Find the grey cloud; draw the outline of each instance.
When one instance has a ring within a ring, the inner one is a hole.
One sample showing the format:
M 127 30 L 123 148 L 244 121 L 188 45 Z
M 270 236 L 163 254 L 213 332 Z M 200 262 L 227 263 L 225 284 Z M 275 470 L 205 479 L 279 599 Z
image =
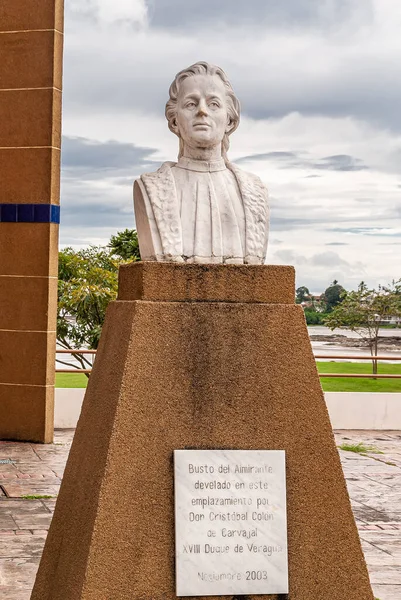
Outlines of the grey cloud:
M 281 151 L 283 152 L 272 152 L 259 154 L 249 155 L 239 158 L 235 162 L 239 164 L 251 161 L 266 162 L 271 161 L 276 163 L 279 168 L 286 169 L 292 168 L 335 171 L 355 171 L 366 170 L 369 168 L 359 159 L 345 154 L 328 156 L 317 160 L 309 157 L 307 152 Z M 309 177 L 315 177 L 318 175 L 309 175 Z
M 136 31 L 141 28 L 141 20 L 134 9 L 136 7 L 123 3 L 116 7 L 117 11 L 111 10 L 107 10 L 105 15 L 104 10 L 105 6 L 110 9 L 107 5 L 111 0 L 69 0 L 65 4 L 65 14 L 67 25 L 71 22 L 78 24 L 85 23 L 92 28 L 99 27 L 107 23 L 108 26 L 116 30 L 123 28 L 127 30 Z
M 132 187 L 133 183 L 133 179 L 132 175 L 127 177 L 114 177 L 113 180 L 113 184 L 117 186 L 126 187 Z M 157 162 L 157 166 L 152 166 L 152 170 L 156 170 L 156 169 L 159 165 Z
M 343 242 L 342 242 L 328 242 L 324 244 L 327 246 L 346 246 L 350 244 Z
M 396 232 L 388 231 L 388 229 L 383 227 L 371 227 L 367 226 L 365 227 L 343 227 L 345 228 L 340 227 L 332 228 L 328 229 L 328 231 L 342 233 L 348 233 L 365 235 L 374 236 L 399 237 L 401 237 L 401 232 Z M 369 221 L 373 220 L 370 216 Z
M 92 237 L 91 232 L 96 229 L 103 228 L 114 232 L 121 229 L 134 227 L 134 216 L 132 190 L 117 187 L 108 183 L 107 178 L 104 182 L 99 180 L 94 186 L 93 181 L 82 180 L 78 178 L 62 179 L 61 204 L 61 227 L 60 231 L 62 244 L 64 242 L 64 233 L 75 229 L 87 229 L 86 238 Z
M 69 0 L 65 6 L 65 12 L 67 18 L 76 18 L 93 23 L 97 21 L 98 8 L 97 4 L 95 0 Z
M 326 226 L 332 221 L 332 215 L 329 209 L 321 212 L 315 207 L 315 206 L 309 209 L 303 207 L 303 212 L 307 215 L 304 217 L 298 217 L 286 216 L 287 211 L 283 211 L 279 206 L 273 211 L 272 209 L 271 228 L 271 232 L 290 231 L 298 229 L 307 230 L 315 230 L 316 226 L 320 226 L 323 230 L 333 232 L 340 231 L 349 232 L 349 228 L 339 229 L 330 229 Z M 341 219 L 336 217 L 336 221 L 347 222 L 348 220 L 347 216 Z M 365 221 L 371 221 L 371 218 L 366 218 Z M 293 212 L 295 212 L 295 208 L 294 206 Z
M 316 266 L 337 266 L 339 265 L 344 266 L 348 266 L 348 263 L 344 260 L 336 253 L 331 251 L 327 251 L 322 253 L 316 254 L 311 258 L 311 263 Z
M 65 200 L 61 207 L 61 224 L 62 228 L 67 227 L 75 227 L 83 226 L 87 228 L 103 227 L 105 226 L 116 229 L 133 228 L 135 223 L 133 210 L 129 213 L 114 204 L 108 206 L 100 203 L 100 202 L 95 205 L 86 203 L 84 198 L 82 203 L 71 206 Z
M 294 162 L 298 158 L 298 153 L 287 151 L 277 151 L 275 152 L 261 153 L 257 154 L 249 155 L 242 157 L 234 161 L 237 164 L 239 164 L 250 161 L 260 161 L 262 162 L 271 160 L 281 162 Z
M 384 56 L 376 56 L 367 50 L 368 41 L 361 41 L 361 48 L 349 56 L 343 50 L 349 40 L 367 26 L 372 26 L 372 35 L 376 33 L 370 0 L 327 0 L 319 4 L 314 0 L 252 0 L 233 4 L 233 0 L 206 0 L 196 3 L 185 0 L 148 0 L 150 28 L 141 32 L 141 37 L 125 28 L 101 30 L 95 23 L 88 23 L 88 15 L 96 15 L 96 4 L 88 0 L 80 7 L 81 0 L 74 0 L 74 6 L 66 12 L 64 99 L 65 111 L 82 113 L 139 110 L 163 114 L 169 84 L 177 71 L 194 61 L 205 58 L 218 62 L 223 54 L 225 68 L 243 105 L 244 113 L 256 119 L 280 118 L 294 111 L 304 115 L 338 117 L 351 116 L 401 130 L 401 81 L 398 67 L 399 55 L 390 60 Z M 313 51 L 302 50 L 302 63 L 288 58 L 296 28 L 312 25 L 310 36 L 312 42 L 320 37 L 319 24 L 332 29 L 333 41 L 321 46 L 321 51 L 328 54 L 328 70 L 310 68 L 314 60 Z M 250 55 L 249 65 L 238 54 L 236 40 L 239 34 L 260 49 L 259 55 Z M 281 27 L 285 37 L 271 49 L 263 43 L 270 31 L 274 36 Z M 211 31 L 213 23 L 220 29 L 217 33 L 220 47 L 231 50 L 221 52 Z M 112 40 L 120 35 L 125 43 L 113 45 Z M 333 42 L 338 49 L 338 57 L 333 59 Z M 156 53 L 153 49 L 160 44 L 163 51 Z M 264 29 L 254 29 L 259 23 Z M 80 36 L 75 32 L 80 25 Z
M 377 204 L 377 199 L 373 198 L 354 198 L 354 199 L 357 203 L 373 205 L 373 204 Z
M 329 203 L 319 204 L 303 201 L 300 206 L 292 197 L 279 197 L 272 195 L 270 199 L 271 213 L 271 231 L 277 235 L 282 231 L 303 230 L 313 231 L 318 230 L 327 233 L 326 238 L 335 240 L 338 233 L 351 233 L 363 235 L 390 235 L 384 227 L 378 228 L 372 227 L 372 214 L 368 211 L 364 211 L 357 215 L 351 214 L 347 211 L 336 211 L 333 215 L 333 206 Z M 381 219 L 389 220 L 394 219 L 391 211 L 381 214 Z M 401 234 L 391 234 L 396 236 Z
M 314 286 L 310 284 L 311 276 L 308 271 L 305 271 L 304 267 L 312 272 L 323 272 L 327 274 L 328 270 L 331 274 L 331 280 L 336 279 L 343 281 L 344 276 L 357 276 L 359 281 L 362 276 L 365 276 L 365 265 L 360 262 L 352 264 L 341 258 L 337 253 L 330 251 L 318 253 L 309 257 L 301 255 L 293 249 L 278 250 L 274 254 L 274 259 L 296 265 L 299 278 L 299 271 L 308 272 L 307 281 L 303 281 L 302 285 L 308 284 L 309 289 L 313 290 Z
M 335 279 L 343 280 L 344 275 L 353 276 L 360 278 L 364 277 L 366 274 L 366 265 L 359 261 L 351 263 L 343 259 L 335 252 L 329 251 L 312 255 L 310 262 L 311 265 L 317 268 L 321 267 L 325 269 L 329 268 L 332 270 L 339 269 L 333 273 Z
M 348 155 L 334 155 L 323 158 L 319 161 L 313 164 L 313 168 L 317 169 L 339 171 L 357 171 L 369 169 L 358 159 Z
M 64 228 L 85 227 L 91 230 L 105 226 L 113 230 L 134 226 L 134 218 L 132 200 L 132 187 L 134 179 L 142 172 L 156 169 L 159 164 L 151 159 L 154 149 L 114 141 L 100 142 L 84 138 L 64 136 L 62 148 L 61 209 L 61 229 L 62 241 Z
M 272 232 L 285 231 L 292 230 L 300 228 L 309 228 L 315 224 L 316 220 L 309 218 L 297 218 L 281 216 L 278 216 L 277 211 L 272 213 L 270 226 Z
M 307 258 L 292 250 L 288 249 L 282 249 L 284 250 L 279 250 L 274 253 L 274 256 L 280 260 L 289 263 L 295 263 L 298 265 L 307 264 Z
M 62 149 L 62 168 L 66 174 L 78 171 L 81 177 L 84 174 L 101 174 L 103 177 L 113 171 L 121 172 L 129 170 L 135 172 L 140 169 L 156 163 L 150 159 L 151 155 L 157 150 L 150 148 L 139 147 L 132 144 L 122 143 L 114 141 L 100 142 L 79 137 L 71 137 L 63 136 Z
M 192 30 L 201 28 L 205 26 L 218 28 L 224 26 L 259 26 L 265 28 L 291 27 L 297 29 L 304 27 L 324 28 L 338 26 L 354 15 L 356 10 L 365 19 L 371 16 L 371 1 L 365 0 L 363 7 L 358 0 L 327 0 L 323 3 L 317 3 L 313 0 L 288 0 L 281 2 L 274 0 L 248 0 L 244 2 L 233 2 L 233 0 L 203 0 L 203 2 L 190 2 L 186 0 L 147 0 L 149 21 L 151 26 L 163 28 Z
M 362 120 L 366 120 L 374 125 L 380 126 L 387 125 L 401 130 L 401 114 L 398 108 L 401 96 L 401 84 L 399 73 L 395 71 L 392 62 L 384 66 L 377 64 L 366 70 L 366 58 L 355 57 L 347 68 L 348 71 L 353 70 L 352 77 L 344 70 L 332 71 L 330 78 L 321 78 L 305 73 L 303 82 L 299 76 L 291 88 L 281 82 L 277 84 L 277 73 L 268 74 L 265 81 L 266 87 L 257 94 L 253 93 L 249 83 L 254 83 L 254 79 L 244 82 L 239 77 L 235 89 L 244 108 L 244 113 L 255 119 L 281 118 L 292 113 L 299 113 L 305 116 L 314 116 L 343 118 L 351 116 Z M 294 73 L 290 71 L 287 77 L 292 78 Z M 301 66 L 298 75 L 304 73 Z M 375 77 L 370 76 L 375 71 Z

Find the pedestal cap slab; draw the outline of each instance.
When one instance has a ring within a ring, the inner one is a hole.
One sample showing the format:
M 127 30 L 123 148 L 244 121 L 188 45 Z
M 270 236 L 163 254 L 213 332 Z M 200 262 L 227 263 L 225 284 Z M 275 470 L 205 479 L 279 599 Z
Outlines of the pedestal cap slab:
M 167 302 L 185 302 L 189 301 L 210 302 L 227 302 L 283 304 L 294 304 L 295 294 L 295 272 L 293 266 L 258 265 L 183 264 L 181 263 L 135 262 L 120 267 L 118 300 L 132 301 L 137 300 Z

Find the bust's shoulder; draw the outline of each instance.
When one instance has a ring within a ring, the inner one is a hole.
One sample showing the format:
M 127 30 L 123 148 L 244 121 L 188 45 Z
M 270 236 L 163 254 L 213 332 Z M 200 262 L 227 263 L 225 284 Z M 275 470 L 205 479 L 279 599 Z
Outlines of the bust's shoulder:
M 167 161 L 162 164 L 156 171 L 145 173 L 140 176 L 140 179 L 145 182 L 148 181 L 154 181 L 160 179 L 171 173 L 171 168 L 177 164 L 175 162 Z
M 266 197 L 268 192 L 266 186 L 262 180 L 258 175 L 243 170 L 233 163 L 227 163 L 227 167 L 231 170 L 237 179 L 242 189 L 248 190 L 250 193 L 252 189 L 259 194 L 266 195 Z
M 176 197 L 174 180 L 171 169 L 177 163 L 171 162 L 164 162 L 157 170 L 153 172 L 143 174 L 134 182 L 134 195 L 139 194 L 143 197 L 145 201 L 151 202 L 153 206 L 172 201 L 171 199 Z

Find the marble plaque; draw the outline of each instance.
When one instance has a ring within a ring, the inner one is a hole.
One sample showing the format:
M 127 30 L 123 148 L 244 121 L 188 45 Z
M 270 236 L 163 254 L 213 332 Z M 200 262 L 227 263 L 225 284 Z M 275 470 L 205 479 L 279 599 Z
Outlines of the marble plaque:
M 288 594 L 285 451 L 233 450 L 176 450 L 174 454 L 175 476 L 176 584 L 176 596 L 228 595 L 237 594 Z

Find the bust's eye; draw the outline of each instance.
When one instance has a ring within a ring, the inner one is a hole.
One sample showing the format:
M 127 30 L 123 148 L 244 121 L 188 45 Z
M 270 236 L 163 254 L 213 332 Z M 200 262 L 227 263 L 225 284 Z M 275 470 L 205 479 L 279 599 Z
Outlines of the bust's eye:
M 211 101 L 209 104 L 209 106 L 211 106 L 215 108 L 220 108 L 220 105 L 218 101 Z
M 191 101 L 186 104 L 186 108 L 194 108 L 196 106 L 195 103 L 196 102 Z

